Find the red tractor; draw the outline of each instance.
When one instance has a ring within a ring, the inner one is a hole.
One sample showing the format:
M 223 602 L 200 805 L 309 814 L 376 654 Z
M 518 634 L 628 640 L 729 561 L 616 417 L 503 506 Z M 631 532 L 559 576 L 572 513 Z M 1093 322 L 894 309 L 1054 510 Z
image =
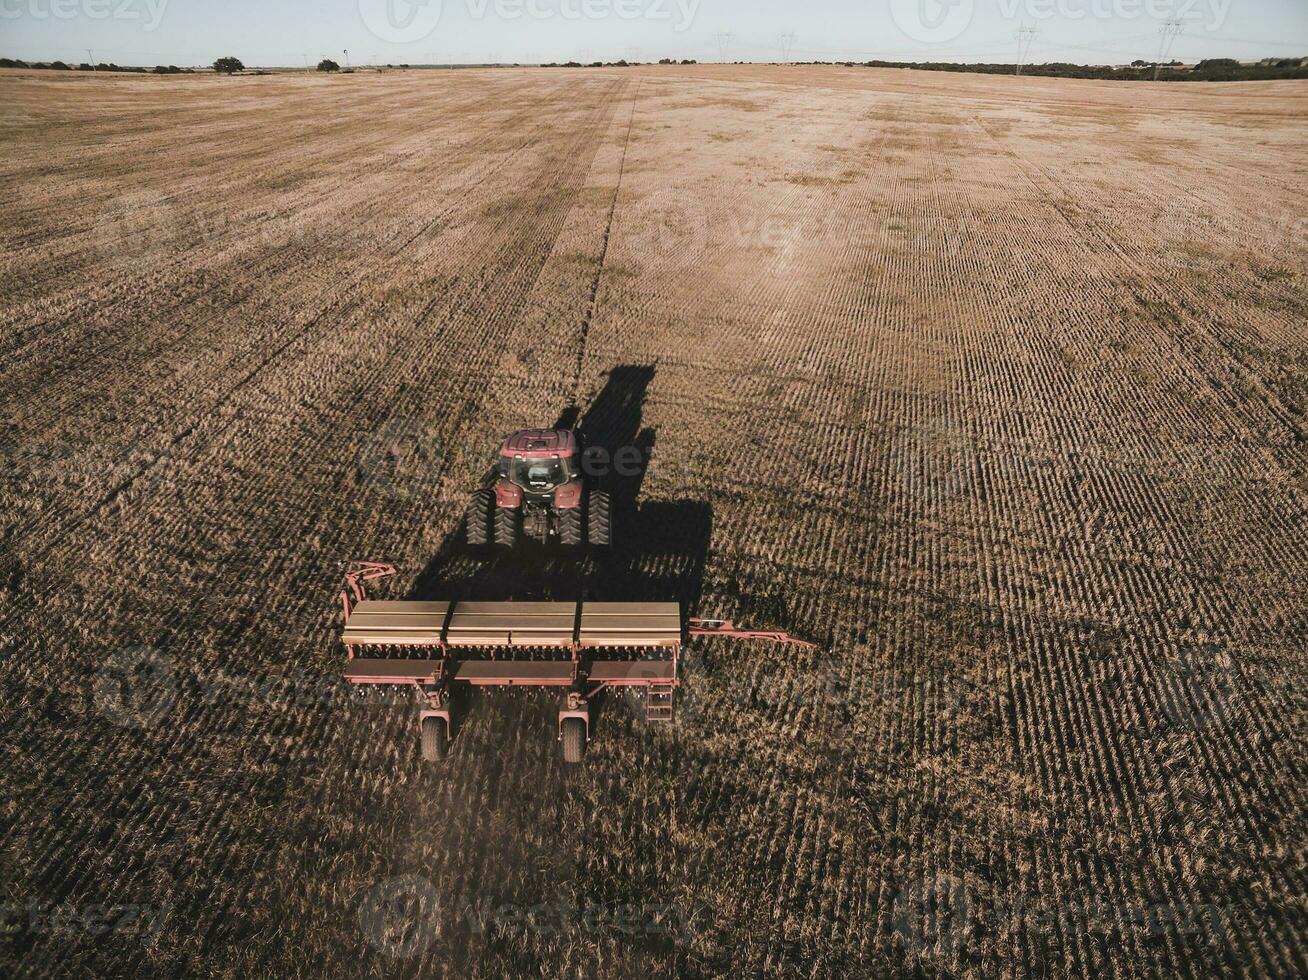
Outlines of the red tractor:
M 583 444 L 577 432 L 564 429 L 533 429 L 513 433 L 503 442 L 498 463 L 498 480 L 493 489 L 484 489 L 475 494 L 466 517 L 466 536 L 469 546 L 479 549 L 493 544 L 504 549 L 516 547 L 524 537 L 543 544 L 553 539 L 568 547 L 607 548 L 611 542 L 611 510 L 609 494 L 591 487 L 583 469 Z

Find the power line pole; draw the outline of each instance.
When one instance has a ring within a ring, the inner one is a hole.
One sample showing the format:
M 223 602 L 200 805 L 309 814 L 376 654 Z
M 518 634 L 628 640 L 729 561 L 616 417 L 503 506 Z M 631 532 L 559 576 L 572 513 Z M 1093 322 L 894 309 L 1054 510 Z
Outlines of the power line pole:
M 726 63 L 728 53 L 731 43 L 734 39 L 735 35 L 729 32 L 723 32 L 715 35 L 719 50 L 721 63 Z
M 1160 29 L 1160 39 L 1159 56 L 1155 64 L 1154 81 L 1159 79 L 1163 60 L 1169 58 L 1175 40 L 1182 32 L 1184 26 L 1182 20 L 1173 20 L 1165 23 Z
M 790 63 L 790 51 L 796 39 L 796 35 L 792 32 L 788 32 L 779 35 L 783 63 Z
M 1018 61 L 1015 73 L 1020 77 L 1026 58 L 1029 54 L 1031 45 L 1038 34 L 1038 29 L 1033 27 L 1027 28 L 1023 27 L 1017 32 L 1018 50 Z
M 98 67 L 94 58 L 93 51 L 91 48 L 86 49 L 88 55 L 89 61 L 93 71 L 98 71 Z

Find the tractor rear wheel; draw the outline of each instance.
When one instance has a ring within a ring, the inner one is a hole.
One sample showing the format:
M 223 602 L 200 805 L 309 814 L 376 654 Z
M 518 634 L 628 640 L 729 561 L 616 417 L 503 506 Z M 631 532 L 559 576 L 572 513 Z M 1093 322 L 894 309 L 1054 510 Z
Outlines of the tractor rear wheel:
M 434 762 L 443 761 L 447 754 L 448 741 L 446 723 L 441 717 L 429 717 L 422 720 L 421 725 L 421 748 L 423 761 Z
M 521 523 L 521 517 L 519 511 L 507 508 L 496 508 L 494 516 L 494 539 L 497 546 L 504 548 L 515 548 L 518 542 Z
M 489 490 L 482 490 L 474 494 L 466 516 L 466 540 L 469 547 L 481 549 L 489 545 L 491 538 L 491 514 L 495 494 Z
M 611 544 L 611 505 L 608 493 L 601 491 L 595 491 L 590 494 L 589 499 L 587 528 L 589 544 L 594 548 L 608 548 Z
M 562 723 L 561 738 L 564 762 L 570 764 L 582 763 L 586 745 L 586 724 L 581 718 L 565 718 Z
M 583 514 L 580 507 L 559 511 L 557 523 L 560 541 L 564 545 L 570 547 L 579 547 L 584 543 L 585 535 L 585 529 L 582 518 Z

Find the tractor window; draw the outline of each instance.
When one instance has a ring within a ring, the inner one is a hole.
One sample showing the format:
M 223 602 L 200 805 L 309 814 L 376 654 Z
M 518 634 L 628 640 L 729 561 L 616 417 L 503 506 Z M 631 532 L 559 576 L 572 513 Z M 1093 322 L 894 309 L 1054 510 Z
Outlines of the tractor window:
M 567 481 L 564 463 L 556 458 L 537 460 L 515 459 L 510 462 L 508 479 L 515 484 L 527 489 L 540 490 L 557 486 Z

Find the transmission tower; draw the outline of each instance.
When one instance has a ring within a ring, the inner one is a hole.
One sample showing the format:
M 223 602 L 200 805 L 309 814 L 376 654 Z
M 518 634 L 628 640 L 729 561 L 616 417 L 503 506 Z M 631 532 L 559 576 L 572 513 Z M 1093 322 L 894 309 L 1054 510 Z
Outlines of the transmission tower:
M 726 32 L 715 34 L 715 39 L 718 46 L 721 62 L 726 63 L 730 46 L 735 37 L 734 33 Z
M 781 49 L 783 63 L 790 63 L 790 53 L 796 39 L 796 34 L 792 32 L 788 32 L 779 35 L 778 37 Z
M 1016 34 L 1018 45 L 1018 59 L 1015 74 L 1020 76 L 1032 44 L 1038 34 L 1038 29 L 1033 27 L 1023 27 Z
M 1160 29 L 1160 39 L 1159 56 L 1155 64 L 1154 81 L 1159 79 L 1162 65 L 1165 60 L 1170 60 L 1170 54 L 1176 38 L 1180 36 L 1184 26 L 1181 20 L 1173 20 L 1164 23 Z

